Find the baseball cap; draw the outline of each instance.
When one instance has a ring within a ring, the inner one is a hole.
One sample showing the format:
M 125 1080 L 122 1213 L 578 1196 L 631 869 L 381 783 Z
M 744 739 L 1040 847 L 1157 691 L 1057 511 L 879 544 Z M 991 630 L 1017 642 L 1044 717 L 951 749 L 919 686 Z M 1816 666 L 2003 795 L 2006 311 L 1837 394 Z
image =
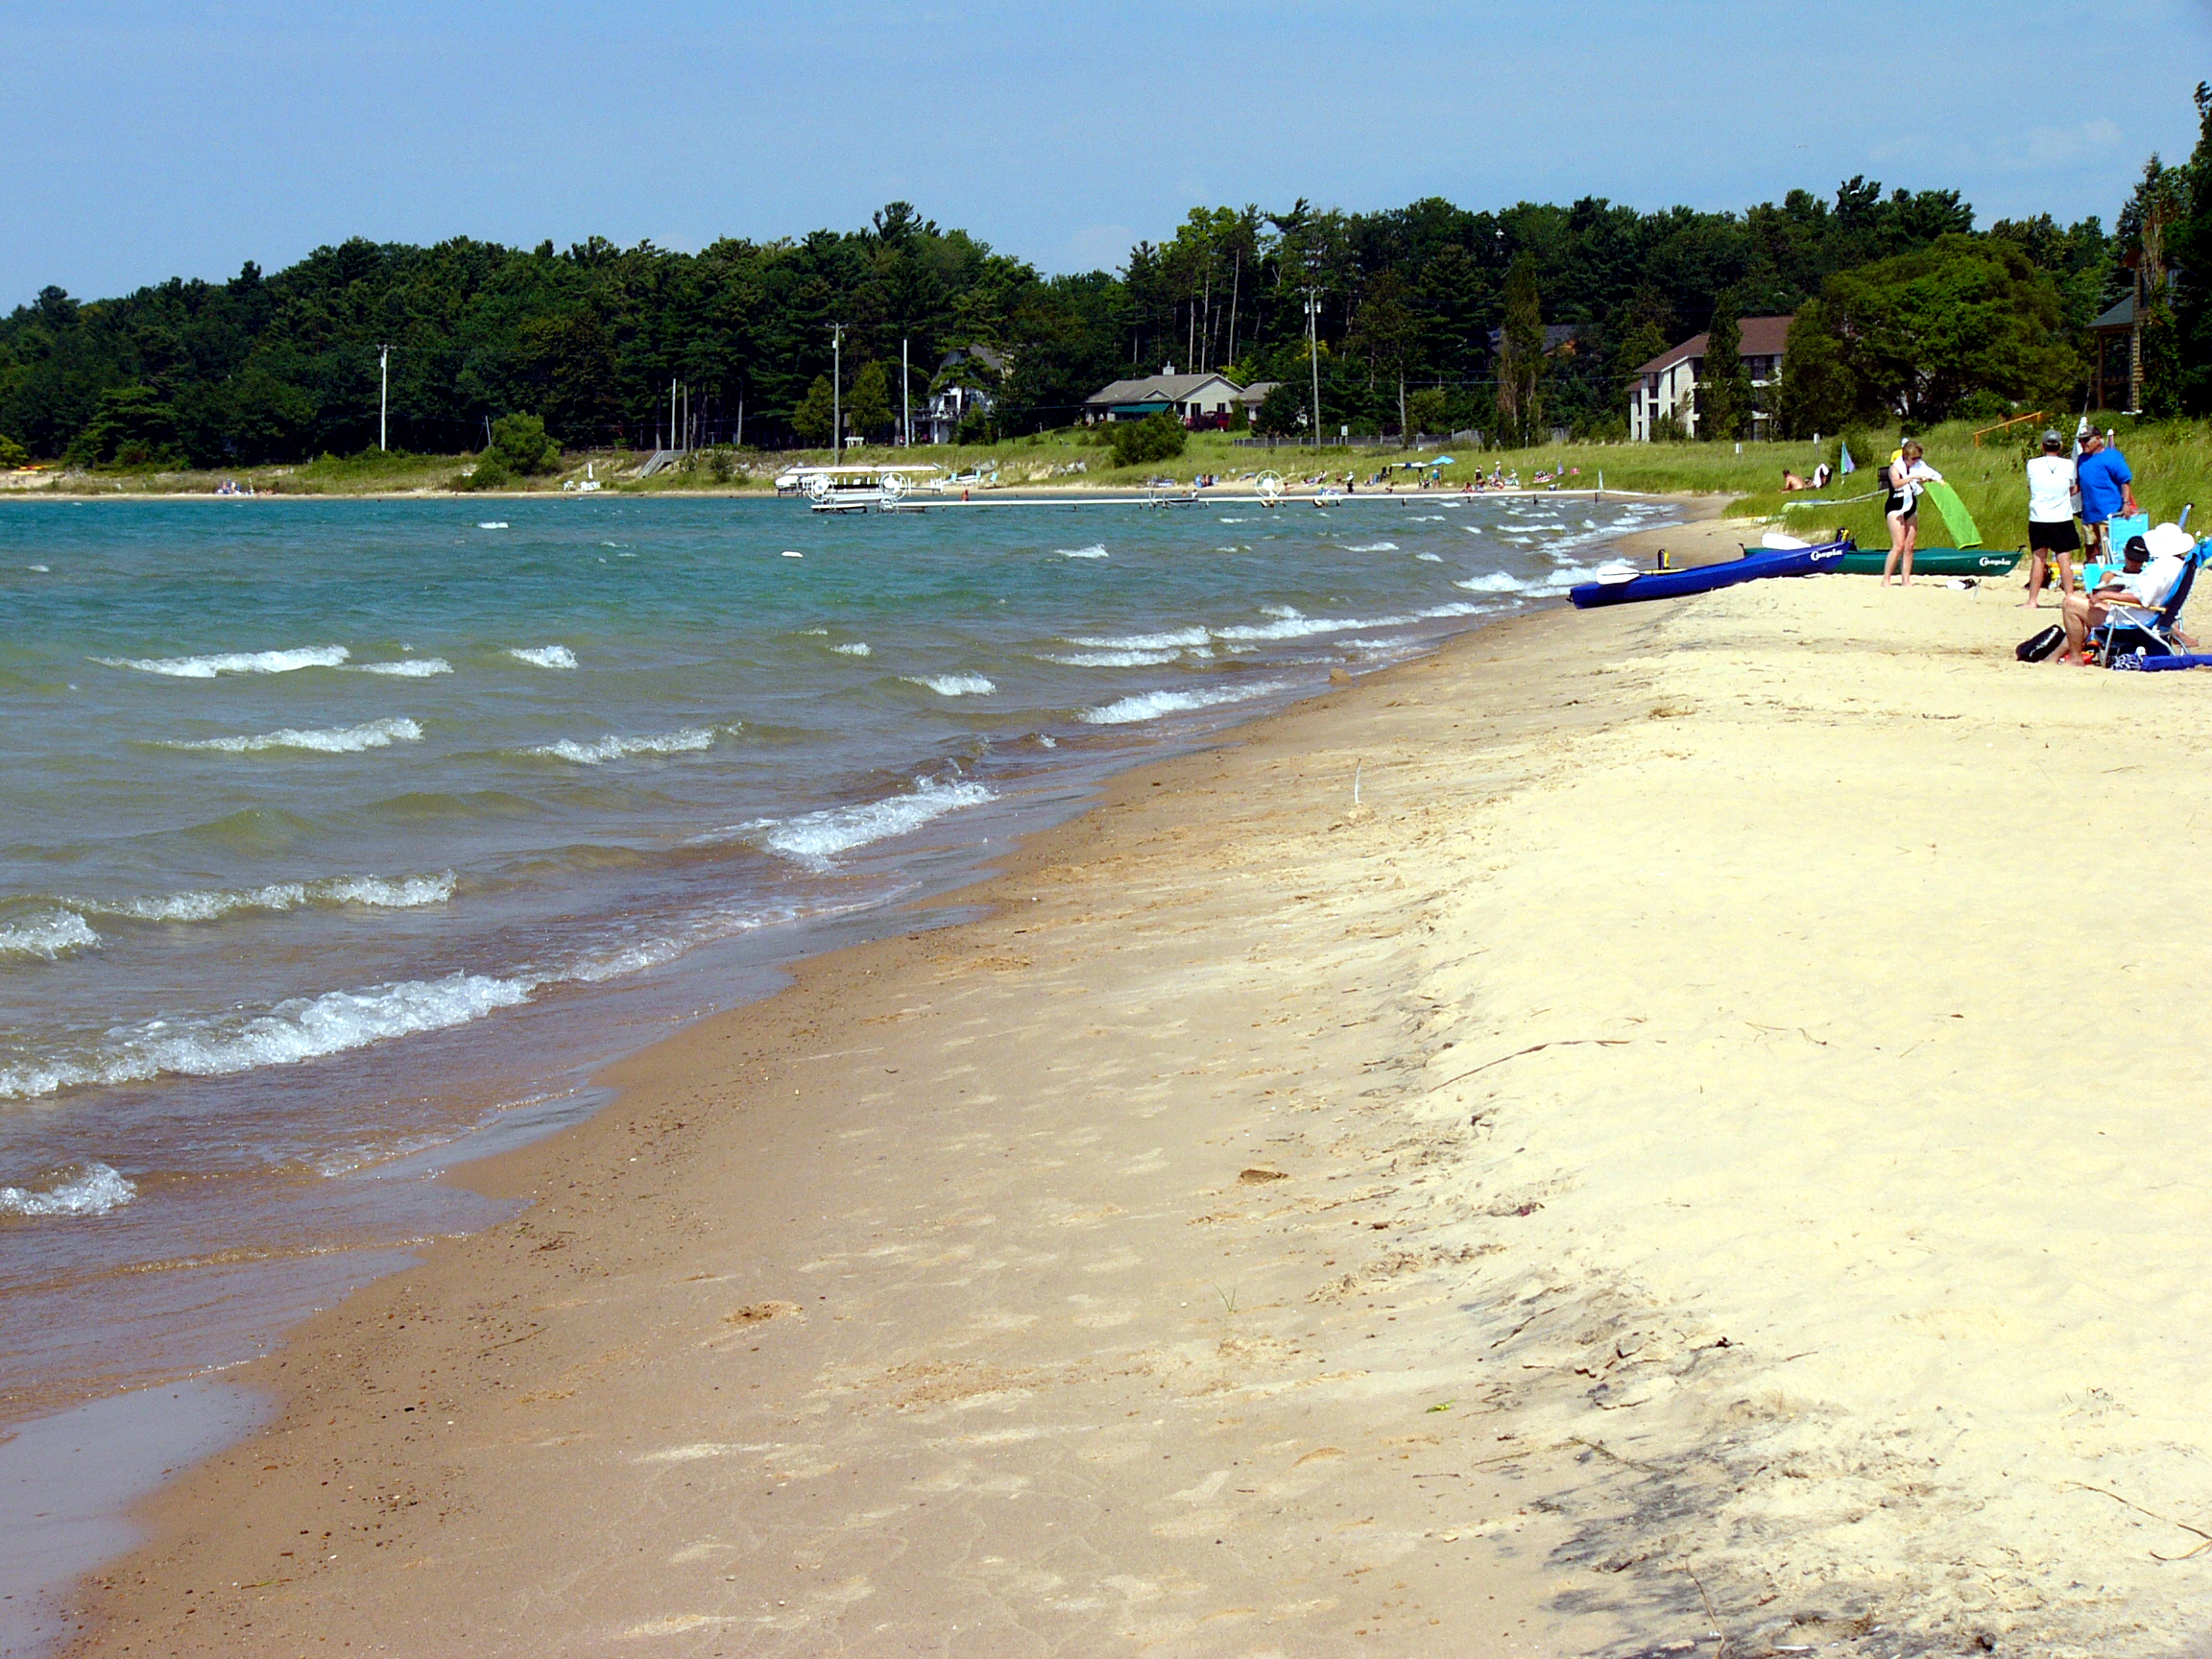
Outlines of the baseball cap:
M 2041 442 L 2045 447 L 2063 446 L 2064 440 L 2058 431 L 2055 429 L 2046 429 L 2042 435 Z

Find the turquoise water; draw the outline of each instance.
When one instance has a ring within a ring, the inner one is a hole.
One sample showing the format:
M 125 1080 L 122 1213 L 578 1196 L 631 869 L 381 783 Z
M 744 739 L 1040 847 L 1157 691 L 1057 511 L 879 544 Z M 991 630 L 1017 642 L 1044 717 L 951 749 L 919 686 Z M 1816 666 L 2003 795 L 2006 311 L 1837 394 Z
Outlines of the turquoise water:
M 794 501 L 12 502 L 0 509 L 0 697 L 8 786 L 0 803 L 0 1417 L 231 1360 L 429 1235 L 481 1223 L 487 1205 L 413 1178 L 440 1147 L 517 1113 L 561 1113 L 589 1067 L 697 1013 L 757 994 L 793 954 L 897 923 L 893 902 L 955 881 L 1022 828 L 1070 810 L 1103 771 L 1429 646 L 1440 637 L 1564 591 L 1606 541 L 1657 510 L 1568 496 L 1466 502 L 1415 494 L 1337 508 L 1008 506 L 828 518 Z

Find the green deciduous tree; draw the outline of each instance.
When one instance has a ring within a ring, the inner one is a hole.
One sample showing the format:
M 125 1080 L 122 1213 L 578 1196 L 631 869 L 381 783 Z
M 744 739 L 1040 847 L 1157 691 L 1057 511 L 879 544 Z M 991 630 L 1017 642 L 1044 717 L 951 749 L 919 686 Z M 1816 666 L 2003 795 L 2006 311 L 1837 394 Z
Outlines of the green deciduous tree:
M 1742 359 L 1739 303 L 1734 291 L 1724 291 L 1711 318 L 1699 384 L 1701 400 L 1698 435 L 1709 441 L 1732 441 L 1746 437 L 1751 421 L 1751 387 L 1749 373 Z
M 825 374 L 816 377 L 792 414 L 791 425 L 802 443 L 809 446 L 820 447 L 830 444 L 833 418 L 833 392 L 829 376 Z
M 892 423 L 886 370 L 880 362 L 871 362 L 863 367 L 855 376 L 845 404 L 845 413 L 850 430 L 867 439 L 880 438 Z
M 1182 424 L 1164 413 L 1154 413 L 1140 421 L 1114 422 L 1108 435 L 1118 466 L 1130 466 L 1167 460 L 1183 454 L 1188 435 Z
M 1988 390 L 2013 401 L 2061 406 L 2081 377 L 2080 357 L 2065 335 L 2059 296 L 2053 280 L 2014 243 L 1984 236 L 1947 234 L 1928 248 L 1833 276 L 1822 296 L 1853 378 L 1856 405 L 1869 417 L 1882 412 L 1923 425 L 1946 419 L 1976 391 Z
M 1542 423 L 1546 337 L 1534 258 L 1526 251 L 1516 255 L 1505 276 L 1501 344 L 1496 364 L 1496 397 L 1503 437 L 1512 444 L 1527 444 Z
M 1797 309 L 1786 342 L 1777 412 L 1782 434 L 1800 439 L 1840 430 L 1857 407 L 1856 386 L 1828 309 L 1820 300 L 1808 300 Z
M 0 434 L 0 467 L 11 468 L 20 468 L 28 462 L 29 454 L 24 445 L 4 434 Z
M 508 471 L 524 477 L 557 470 L 561 452 L 559 443 L 548 436 L 543 419 L 535 414 L 513 414 L 495 421 L 491 427 L 491 443 L 487 454 L 495 456 Z

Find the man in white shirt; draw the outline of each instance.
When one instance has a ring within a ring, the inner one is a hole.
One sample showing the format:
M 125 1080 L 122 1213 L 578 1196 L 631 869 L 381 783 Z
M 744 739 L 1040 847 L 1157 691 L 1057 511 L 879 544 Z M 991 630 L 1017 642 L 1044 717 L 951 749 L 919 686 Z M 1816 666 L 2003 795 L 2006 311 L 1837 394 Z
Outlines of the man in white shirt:
M 2064 439 L 2054 428 L 2042 434 L 2041 453 L 2026 462 L 2029 495 L 2029 544 L 2032 556 L 2027 599 L 2022 608 L 2036 608 L 2047 580 L 2050 560 L 2056 558 L 2064 594 L 2077 590 L 2072 557 L 2081 546 L 2075 521 L 2080 503 L 2075 463 L 2064 452 Z
M 2088 634 L 2116 613 L 2122 621 L 2151 619 L 2165 602 L 2184 568 L 2184 559 L 2175 552 L 2165 551 L 2152 558 L 2143 536 L 2129 540 L 2125 552 L 2125 572 L 2111 572 L 2094 593 L 2067 592 L 2061 598 L 2061 621 L 2066 633 L 2066 646 L 2056 660 L 2087 664 L 2086 642 Z M 2180 543 L 2189 544 L 2186 533 L 2180 534 Z

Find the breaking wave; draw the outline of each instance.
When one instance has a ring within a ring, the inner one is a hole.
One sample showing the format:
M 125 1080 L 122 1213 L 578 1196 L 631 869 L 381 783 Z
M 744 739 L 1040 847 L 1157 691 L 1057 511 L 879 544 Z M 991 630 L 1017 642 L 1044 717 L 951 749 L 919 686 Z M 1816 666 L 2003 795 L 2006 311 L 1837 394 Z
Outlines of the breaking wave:
M 629 737 L 611 735 L 590 743 L 562 740 L 529 750 L 529 754 L 591 765 L 638 755 L 664 755 L 701 751 L 710 748 L 716 739 L 712 731 L 703 728 L 688 728 L 665 733 Z
M 102 942 L 98 933 L 79 915 L 67 910 L 40 914 L 0 928 L 0 961 L 12 958 L 53 961 L 75 951 L 99 948 Z
M 1204 690 L 1160 690 L 1137 694 L 1078 713 L 1077 719 L 1090 725 L 1131 724 L 1154 719 L 1172 713 L 1246 701 L 1285 689 L 1283 683 L 1273 682 Z
M 994 792 L 973 781 L 944 784 L 925 780 L 911 793 L 811 812 L 786 820 L 764 820 L 746 827 L 765 850 L 815 870 L 829 869 L 836 855 L 909 832 L 945 814 L 994 800 Z
M 923 686 L 946 697 L 994 693 L 998 688 L 992 681 L 979 674 L 959 673 L 945 675 L 902 676 L 908 683 Z
M 129 1203 L 136 1192 L 133 1184 L 107 1164 L 91 1162 L 44 1188 L 0 1186 L 0 1214 L 32 1217 L 60 1216 L 98 1216 Z
M 455 672 L 452 665 L 442 658 L 424 658 L 354 664 L 348 671 L 404 678 L 424 678 Z
M 170 659 L 136 660 L 113 658 L 94 659 L 100 664 L 176 678 L 211 679 L 220 674 L 284 673 L 314 667 L 336 667 L 348 661 L 350 652 L 344 646 L 334 645 L 247 653 L 228 653 Z
M 251 753 L 277 749 L 293 749 L 331 754 L 353 753 L 421 739 L 422 730 L 414 720 L 404 717 L 390 717 L 353 727 L 321 730 L 283 729 L 273 733 L 192 741 L 162 742 L 161 747 L 187 752 Z
M 457 875 L 449 871 L 438 875 L 402 878 L 343 877 L 270 884 L 251 889 L 189 891 L 120 901 L 102 901 L 71 898 L 65 901 L 72 911 L 160 923 L 203 923 L 248 911 L 283 912 L 313 905 L 357 905 L 384 908 L 411 908 L 449 902 L 457 886 Z
M 510 648 L 507 653 L 510 657 L 531 665 L 550 669 L 576 669 L 579 661 L 571 649 L 565 645 L 556 644 L 540 647 L 521 647 Z

